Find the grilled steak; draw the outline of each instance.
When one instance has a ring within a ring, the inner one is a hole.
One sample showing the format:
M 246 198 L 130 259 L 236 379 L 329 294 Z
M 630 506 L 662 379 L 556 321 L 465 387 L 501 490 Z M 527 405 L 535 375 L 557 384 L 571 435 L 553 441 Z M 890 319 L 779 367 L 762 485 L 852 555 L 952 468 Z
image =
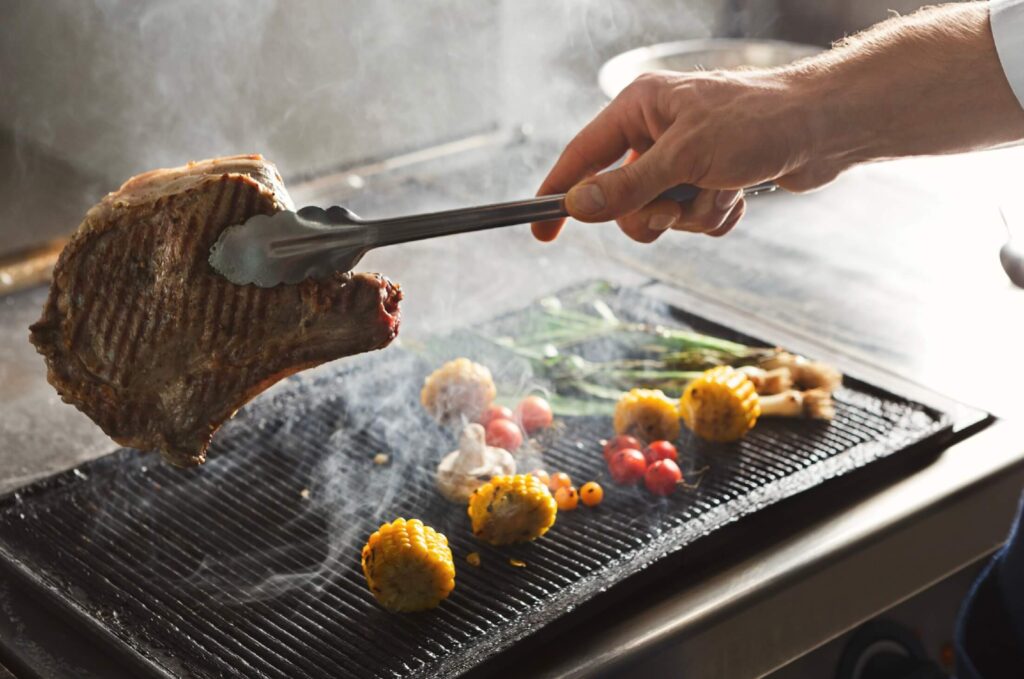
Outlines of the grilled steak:
M 254 216 L 292 208 L 290 199 L 274 166 L 257 155 L 214 159 L 136 176 L 91 209 L 59 258 L 42 318 L 31 327 L 31 341 L 46 359 L 49 380 L 64 400 L 82 410 L 119 444 L 142 449 L 159 449 L 168 461 L 181 466 L 202 464 L 212 433 L 242 405 L 282 377 L 339 357 L 384 347 L 397 336 L 401 289 L 378 274 L 336 274 L 329 279 L 269 288 L 234 285 L 213 270 L 207 260 L 210 248 L 225 228 Z

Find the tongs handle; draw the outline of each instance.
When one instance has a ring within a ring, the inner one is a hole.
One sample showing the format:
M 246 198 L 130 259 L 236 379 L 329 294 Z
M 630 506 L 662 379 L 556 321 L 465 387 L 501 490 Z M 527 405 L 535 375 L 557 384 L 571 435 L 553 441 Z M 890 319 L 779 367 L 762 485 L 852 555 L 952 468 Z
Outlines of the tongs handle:
M 567 217 L 564 204 L 565 194 L 516 201 L 417 215 L 365 222 L 366 226 L 377 227 L 374 237 L 375 245 L 389 245 L 442 236 Z
M 442 236 L 534 222 L 559 219 L 569 216 L 565 208 L 565 193 L 517 201 L 389 219 L 363 222 L 368 227 L 378 227 L 373 239 L 376 245 L 389 245 Z M 662 193 L 659 198 L 683 202 L 691 200 L 702 190 L 695 185 L 680 184 Z M 777 186 L 772 182 L 766 182 L 746 189 L 749 194 L 774 190 Z

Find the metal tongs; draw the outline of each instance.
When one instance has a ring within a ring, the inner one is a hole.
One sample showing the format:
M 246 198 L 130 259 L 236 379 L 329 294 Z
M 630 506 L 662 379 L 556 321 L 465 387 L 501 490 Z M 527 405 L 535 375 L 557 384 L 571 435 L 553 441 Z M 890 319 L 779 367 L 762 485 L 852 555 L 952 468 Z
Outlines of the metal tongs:
M 349 272 L 368 251 L 378 247 L 455 234 L 567 217 L 564 193 L 525 200 L 381 220 L 365 220 L 344 207 L 305 207 L 297 212 L 281 211 L 271 216 L 257 215 L 243 223 L 225 229 L 210 251 L 209 261 L 213 268 L 235 284 L 242 285 L 253 283 L 260 287 L 273 287 L 280 283 L 293 284 L 309 278 L 323 278 L 334 272 Z M 664 192 L 660 197 L 683 202 L 693 199 L 700 190 L 697 186 L 682 184 Z M 769 182 L 745 189 L 749 195 L 776 189 L 775 183 Z

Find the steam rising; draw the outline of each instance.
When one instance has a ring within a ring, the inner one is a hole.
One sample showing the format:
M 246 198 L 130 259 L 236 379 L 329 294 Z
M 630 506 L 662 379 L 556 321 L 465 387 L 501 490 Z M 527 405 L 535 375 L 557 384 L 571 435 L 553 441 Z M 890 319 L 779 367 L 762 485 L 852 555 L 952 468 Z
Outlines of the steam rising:
M 439 137 L 454 137 L 487 128 L 499 107 L 489 84 L 498 82 L 494 61 L 475 59 L 494 38 L 487 33 L 494 11 L 467 0 L 433 3 L 314 2 L 297 5 L 273 0 L 201 1 L 60 0 L 51 3 L 9 2 L 0 10 L 6 94 L 0 105 L 0 122 L 83 169 L 97 171 L 115 185 L 139 171 L 181 164 L 187 160 L 243 152 L 263 152 L 293 176 L 427 145 Z
M 529 362 L 518 359 L 498 360 L 505 352 L 490 352 L 477 340 L 458 334 L 413 352 L 391 349 L 295 376 L 260 399 L 219 433 L 207 465 L 197 471 L 196 481 L 249 493 L 250 482 L 243 479 L 252 467 L 262 469 L 252 475 L 252 503 L 270 503 L 258 511 L 271 516 L 272 530 L 259 532 L 280 536 L 280 543 L 251 544 L 249 549 L 222 554 L 207 550 L 196 568 L 178 573 L 181 579 L 221 602 L 259 601 L 286 595 L 316 595 L 344 580 L 362 581 L 358 553 L 373 529 L 398 517 L 418 518 L 451 536 L 465 536 L 469 526 L 463 505 L 448 504 L 434 487 L 434 472 L 442 457 L 455 448 L 459 424 L 441 429 L 420 402 L 419 394 L 425 372 L 458 355 L 468 355 L 493 368 L 500 397 L 513 402 L 530 393 L 544 393 L 545 384 L 532 374 Z M 278 466 L 296 492 L 278 509 L 279 499 L 261 496 L 257 484 L 267 476 L 267 467 Z M 515 455 L 519 473 L 544 466 L 542 451 L 528 444 Z M 638 306 L 634 295 L 624 302 L 611 301 L 641 318 L 661 307 L 650 299 Z M 291 570 L 279 571 L 283 556 L 295 551 L 304 564 Z M 594 348 L 604 358 L 616 357 L 622 349 L 611 344 Z M 319 460 L 313 469 L 301 468 L 301 460 Z M 380 453 L 389 459 L 383 466 L 372 461 Z M 516 326 L 504 324 L 496 332 L 514 331 Z
M 418 399 L 421 372 L 410 356 L 392 352 L 392 357 L 376 356 L 354 360 L 373 368 L 352 373 L 332 367 L 288 380 L 271 398 L 261 398 L 240 419 L 230 422 L 214 441 L 236 441 L 225 454 L 214 454 L 198 475 L 210 482 L 246 474 L 247 467 L 268 464 L 257 458 L 278 449 L 283 457 L 310 446 L 322 454 L 314 470 L 289 470 L 304 506 L 296 511 L 294 504 L 278 513 L 289 520 L 278 527 L 284 537 L 281 545 L 255 544 L 243 553 L 205 554 L 195 570 L 180 573 L 183 580 L 223 602 L 257 601 L 297 592 L 314 593 L 353 573 L 359 578 L 359 550 L 374 528 L 397 517 L 421 518 L 441 530 L 451 532 L 468 530 L 463 507 L 446 505 L 434 488 L 434 470 L 442 457 L 456 447 L 455 426 L 443 430 L 428 415 Z M 326 548 L 317 561 L 288 572 L 268 570 L 291 545 L 303 545 L 307 551 L 312 543 Z M 508 379 L 502 394 L 517 397 L 539 390 L 524 365 L 514 361 L 502 369 Z M 524 471 L 535 467 L 541 459 L 526 449 L 516 457 Z M 256 431 L 261 438 L 258 451 L 246 448 L 244 431 Z M 424 496 L 430 499 L 436 510 L 430 516 L 420 516 Z M 254 487 L 253 502 L 273 502 L 271 498 L 262 498 Z M 384 465 L 372 461 L 379 453 L 388 456 Z M 331 427 L 326 432 L 316 425 L 324 421 Z M 104 511 L 126 510 L 110 506 Z
M 299 5 L 273 0 L 182 1 L 58 0 L 45 3 L 17 1 L 0 6 L 0 68 L 5 74 L 5 96 L 0 101 L 0 124 L 113 185 L 140 171 L 183 164 L 186 160 L 245 152 L 262 152 L 292 177 L 388 156 L 501 126 L 528 123 L 562 137 L 601 103 L 593 84 L 598 64 L 617 50 L 659 40 L 706 35 L 711 3 L 686 3 L 667 0 L 572 0 L 567 2 L 450 0 L 428 3 L 313 0 Z

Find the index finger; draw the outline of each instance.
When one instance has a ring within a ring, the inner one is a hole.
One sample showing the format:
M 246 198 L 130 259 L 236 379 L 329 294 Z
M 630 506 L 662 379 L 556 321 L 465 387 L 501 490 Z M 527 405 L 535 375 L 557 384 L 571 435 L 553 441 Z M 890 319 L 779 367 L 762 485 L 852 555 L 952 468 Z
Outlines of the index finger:
M 563 151 L 537 192 L 538 196 L 564 193 L 579 182 L 612 164 L 624 155 L 630 148 L 630 143 L 621 123 L 621 101 L 616 99 L 604 109 L 573 138 Z M 531 226 L 535 237 L 545 242 L 556 239 L 565 219 L 535 223 Z

